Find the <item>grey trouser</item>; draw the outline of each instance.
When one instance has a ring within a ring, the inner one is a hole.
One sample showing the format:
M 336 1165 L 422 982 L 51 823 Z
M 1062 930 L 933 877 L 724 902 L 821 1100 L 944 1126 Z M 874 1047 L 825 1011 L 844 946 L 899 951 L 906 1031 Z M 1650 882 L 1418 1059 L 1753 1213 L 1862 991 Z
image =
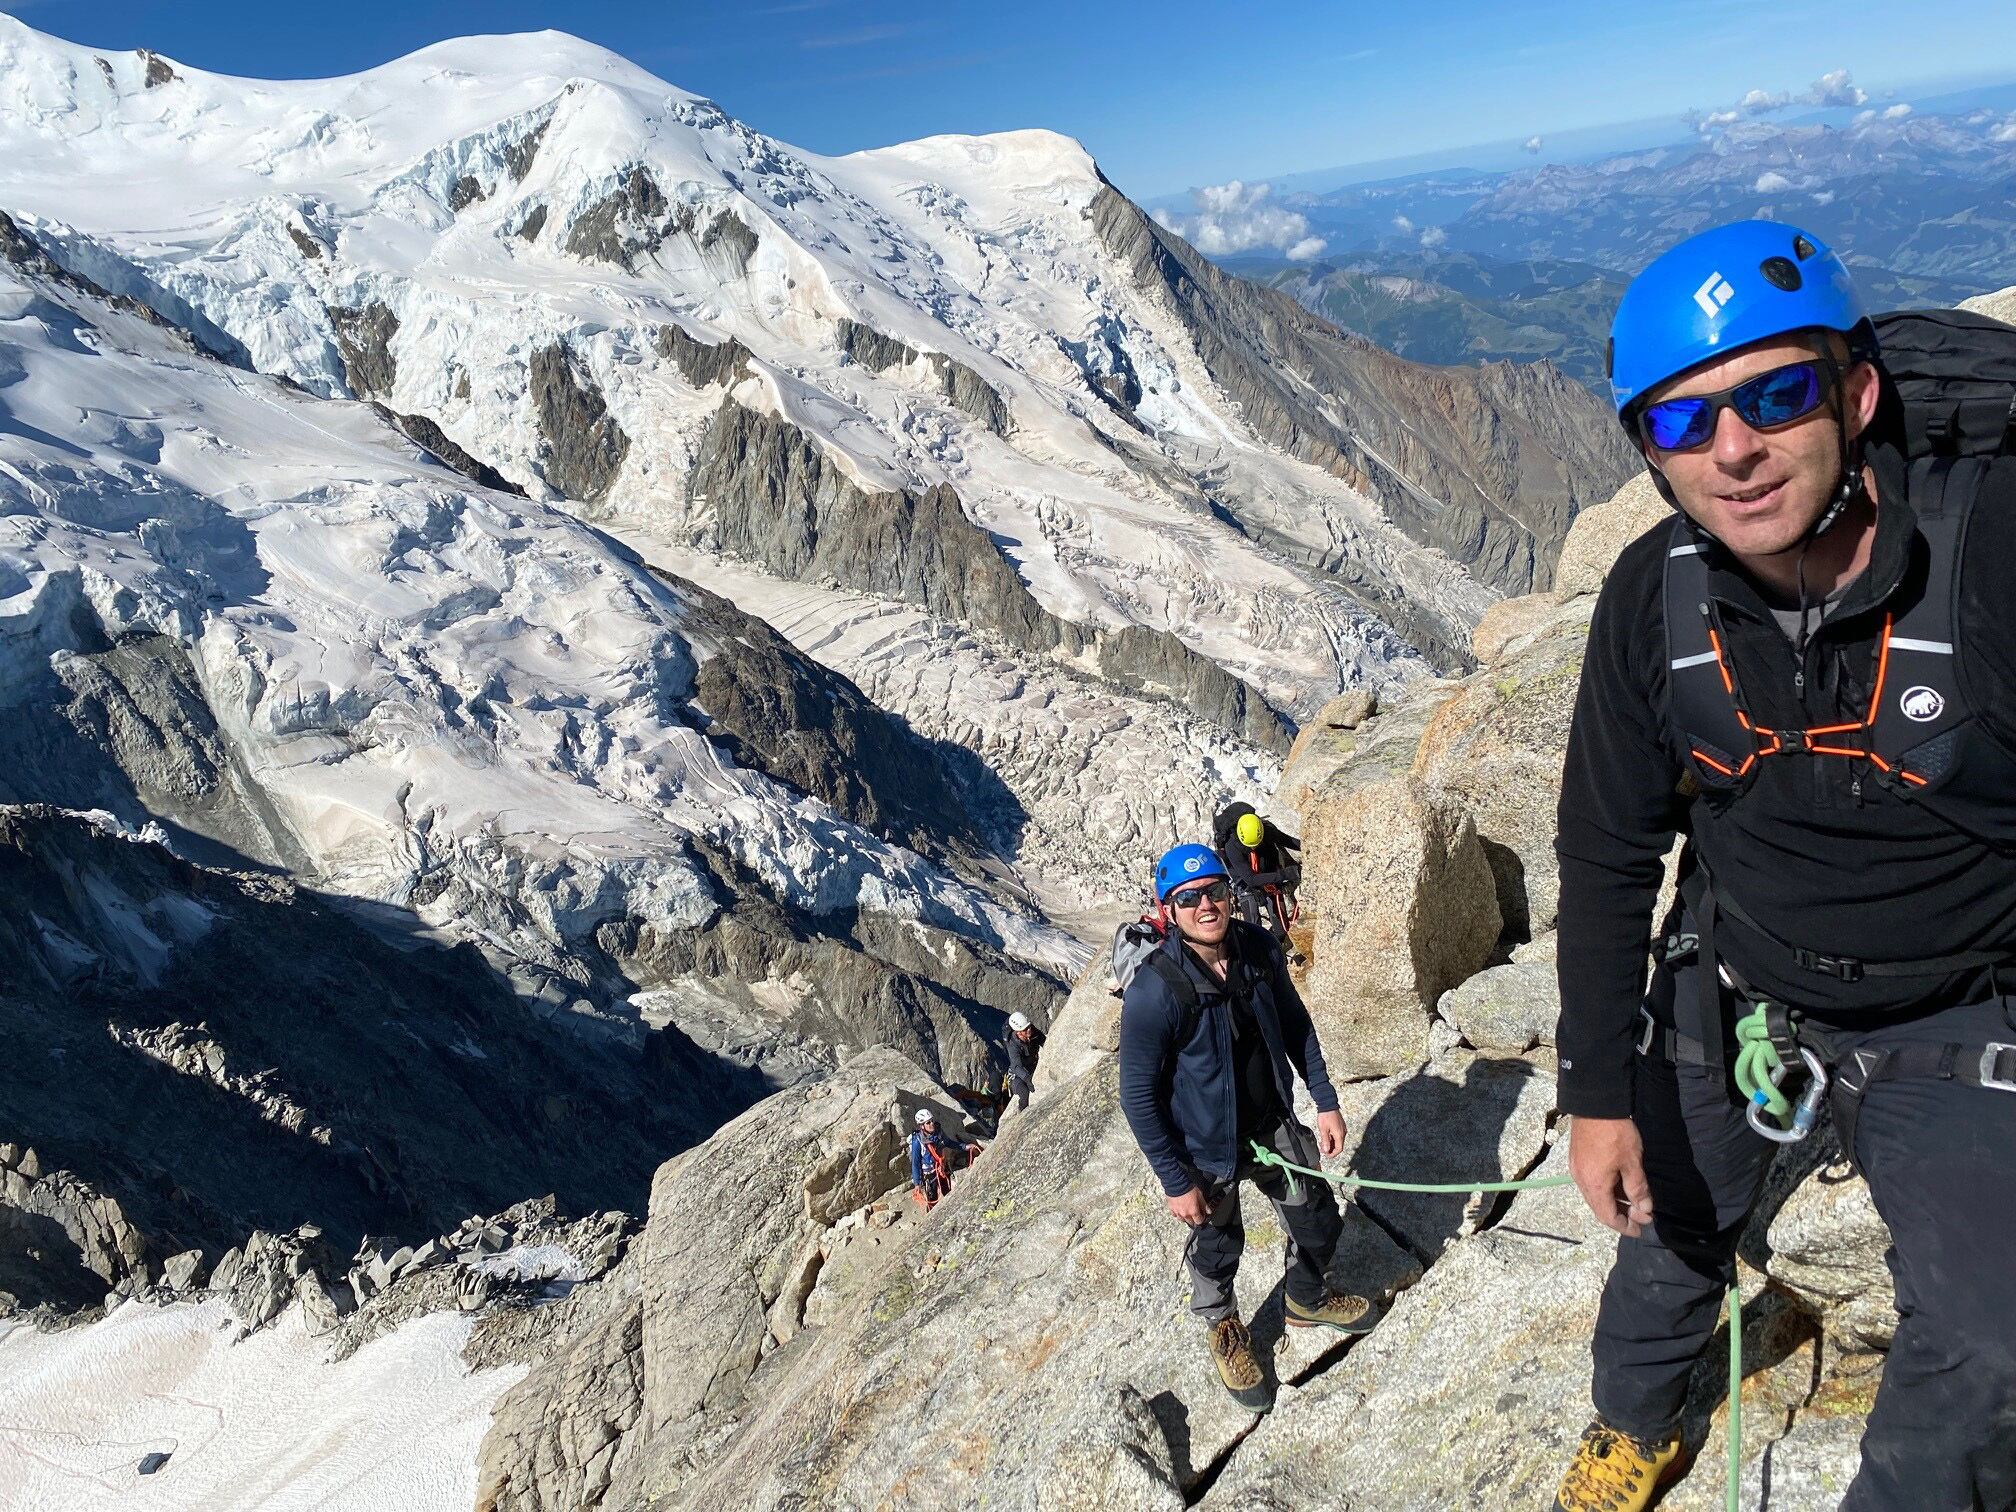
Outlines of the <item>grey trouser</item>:
M 1875 1082 L 1863 1096 L 1854 1153 L 1894 1242 L 1888 1256 L 1901 1319 L 1862 1441 L 1862 1467 L 1841 1505 L 1842 1512 L 2000 1512 L 2016 1507 L 2016 1267 L 2016 1094 L 1926 1076 Z M 1725 1077 L 1699 1066 L 1639 1057 L 1633 1117 L 1642 1137 L 1656 1219 L 1642 1237 L 1621 1239 L 1599 1312 L 1594 1343 L 1594 1406 L 1606 1423 L 1644 1439 L 1663 1440 L 1679 1423 L 1690 1371 L 1715 1329 L 1737 1242 L 1776 1148 L 1746 1126 L 1743 1102 Z M 1916 1040 L 1970 1044 L 2016 1040 L 2016 1000 L 2005 997 L 1866 1032 L 1802 1031 L 1829 1063 L 1856 1047 L 1887 1047 Z M 1675 996 L 1694 991 L 1691 962 L 1675 973 Z
M 1253 1163 L 1247 1150 L 1232 1181 L 1218 1181 L 1200 1172 L 1192 1172 L 1211 1207 L 1207 1222 L 1193 1230 L 1185 1255 L 1192 1282 L 1191 1311 L 1210 1323 L 1238 1312 L 1234 1282 L 1245 1243 L 1239 1181 L 1251 1181 L 1271 1202 L 1284 1231 L 1287 1295 L 1304 1306 L 1318 1306 L 1328 1294 L 1326 1273 L 1342 1234 L 1342 1218 L 1329 1183 Z M 1291 1117 L 1281 1121 L 1265 1139 L 1269 1147 L 1296 1164 L 1317 1168 L 1321 1159 L 1312 1135 Z

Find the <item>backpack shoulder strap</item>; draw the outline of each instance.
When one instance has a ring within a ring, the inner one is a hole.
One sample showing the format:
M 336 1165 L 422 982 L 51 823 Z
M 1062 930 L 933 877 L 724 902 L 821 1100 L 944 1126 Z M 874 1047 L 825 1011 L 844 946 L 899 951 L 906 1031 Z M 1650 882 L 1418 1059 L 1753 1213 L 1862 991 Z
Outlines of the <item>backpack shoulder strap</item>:
M 1144 963 L 1144 967 L 1155 972 L 1170 990 L 1178 1005 L 1178 1015 L 1176 1040 L 1179 1045 L 1188 1042 L 1202 1015 L 1201 1000 L 1187 972 L 1164 949 L 1156 949 Z
M 1706 788 L 1733 791 L 1747 782 L 1743 761 L 1756 744 L 1739 719 L 1724 648 L 1718 645 L 1709 606 L 1709 575 L 1704 553 L 1711 548 L 1680 518 L 1675 518 L 1670 531 L 1662 593 L 1668 664 L 1666 681 L 1669 722 L 1688 757 L 1690 769 Z

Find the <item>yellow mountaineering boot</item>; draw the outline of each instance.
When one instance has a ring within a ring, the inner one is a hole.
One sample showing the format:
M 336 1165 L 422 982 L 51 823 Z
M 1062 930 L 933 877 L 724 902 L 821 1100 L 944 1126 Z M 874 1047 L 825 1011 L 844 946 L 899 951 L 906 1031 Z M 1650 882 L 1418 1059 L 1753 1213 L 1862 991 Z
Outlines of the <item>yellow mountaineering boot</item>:
M 1678 1434 L 1660 1444 L 1649 1444 L 1608 1426 L 1599 1419 L 1588 1426 L 1555 1499 L 1555 1512 L 1642 1512 L 1678 1467 L 1681 1445 Z
M 1285 1305 L 1285 1322 L 1292 1327 L 1327 1327 L 1341 1333 L 1354 1335 L 1369 1332 L 1378 1320 L 1377 1308 L 1364 1297 L 1331 1290 L 1319 1305 L 1306 1307 L 1289 1298 Z
M 1253 1351 L 1250 1333 L 1236 1315 L 1230 1315 L 1211 1325 L 1208 1334 L 1209 1349 L 1221 1380 L 1235 1401 L 1251 1412 L 1270 1411 L 1273 1402 L 1264 1371 Z

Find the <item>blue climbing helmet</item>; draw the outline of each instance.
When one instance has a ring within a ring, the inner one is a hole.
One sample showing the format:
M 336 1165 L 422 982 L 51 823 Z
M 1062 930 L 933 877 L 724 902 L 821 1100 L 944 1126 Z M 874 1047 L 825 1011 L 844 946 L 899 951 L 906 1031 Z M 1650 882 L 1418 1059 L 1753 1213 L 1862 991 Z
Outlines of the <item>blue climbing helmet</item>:
M 1802 330 L 1827 329 L 1846 334 L 1856 356 L 1874 356 L 1874 334 L 1850 274 L 1837 255 L 1811 234 L 1778 222 L 1753 220 L 1727 224 L 1698 234 L 1673 247 L 1645 268 L 1628 286 L 1613 320 L 1607 362 L 1614 404 L 1620 420 L 1630 429 L 1633 403 L 1655 386 L 1705 361 L 1754 342 Z
M 1201 879 L 1220 877 L 1229 878 L 1229 871 L 1214 850 L 1205 844 L 1189 843 L 1178 845 L 1166 851 L 1157 862 L 1154 871 L 1154 894 L 1157 904 L 1165 902 L 1172 891 L 1183 884 Z

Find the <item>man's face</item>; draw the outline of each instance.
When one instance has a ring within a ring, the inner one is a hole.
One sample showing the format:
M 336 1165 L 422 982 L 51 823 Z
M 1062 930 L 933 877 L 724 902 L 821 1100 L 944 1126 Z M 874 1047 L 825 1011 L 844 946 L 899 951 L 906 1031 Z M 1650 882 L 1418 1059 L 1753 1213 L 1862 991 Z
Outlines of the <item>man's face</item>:
M 1031 1036 L 1033 1032 L 1033 1026 L 1030 1028 L 1019 1029 L 1014 1031 L 1015 1036 L 1020 1040 L 1027 1041 Z
M 1222 877 L 1183 885 L 1171 893 L 1168 900 L 1173 920 L 1184 937 L 1200 944 L 1213 945 L 1223 942 L 1229 929 L 1228 885 Z
M 1648 459 L 1664 473 L 1683 509 L 1739 556 L 1771 556 L 1797 548 L 1825 509 L 1839 478 L 1841 457 L 1836 395 L 1829 394 L 1813 412 L 1767 431 L 1753 428 L 1730 406 L 1720 410 L 1709 439 L 1688 450 L 1664 451 L 1640 440 Z M 1799 337 L 1782 337 L 1748 346 L 1663 384 L 1650 393 L 1649 403 L 1722 391 L 1787 364 L 1816 360 L 1813 348 Z M 1852 433 L 1859 433 L 1873 417 L 1877 399 L 1876 373 L 1868 363 L 1842 364 L 1845 410 Z
M 924 1121 L 919 1126 L 921 1132 L 928 1136 L 937 1132 L 937 1125 L 934 1119 Z

